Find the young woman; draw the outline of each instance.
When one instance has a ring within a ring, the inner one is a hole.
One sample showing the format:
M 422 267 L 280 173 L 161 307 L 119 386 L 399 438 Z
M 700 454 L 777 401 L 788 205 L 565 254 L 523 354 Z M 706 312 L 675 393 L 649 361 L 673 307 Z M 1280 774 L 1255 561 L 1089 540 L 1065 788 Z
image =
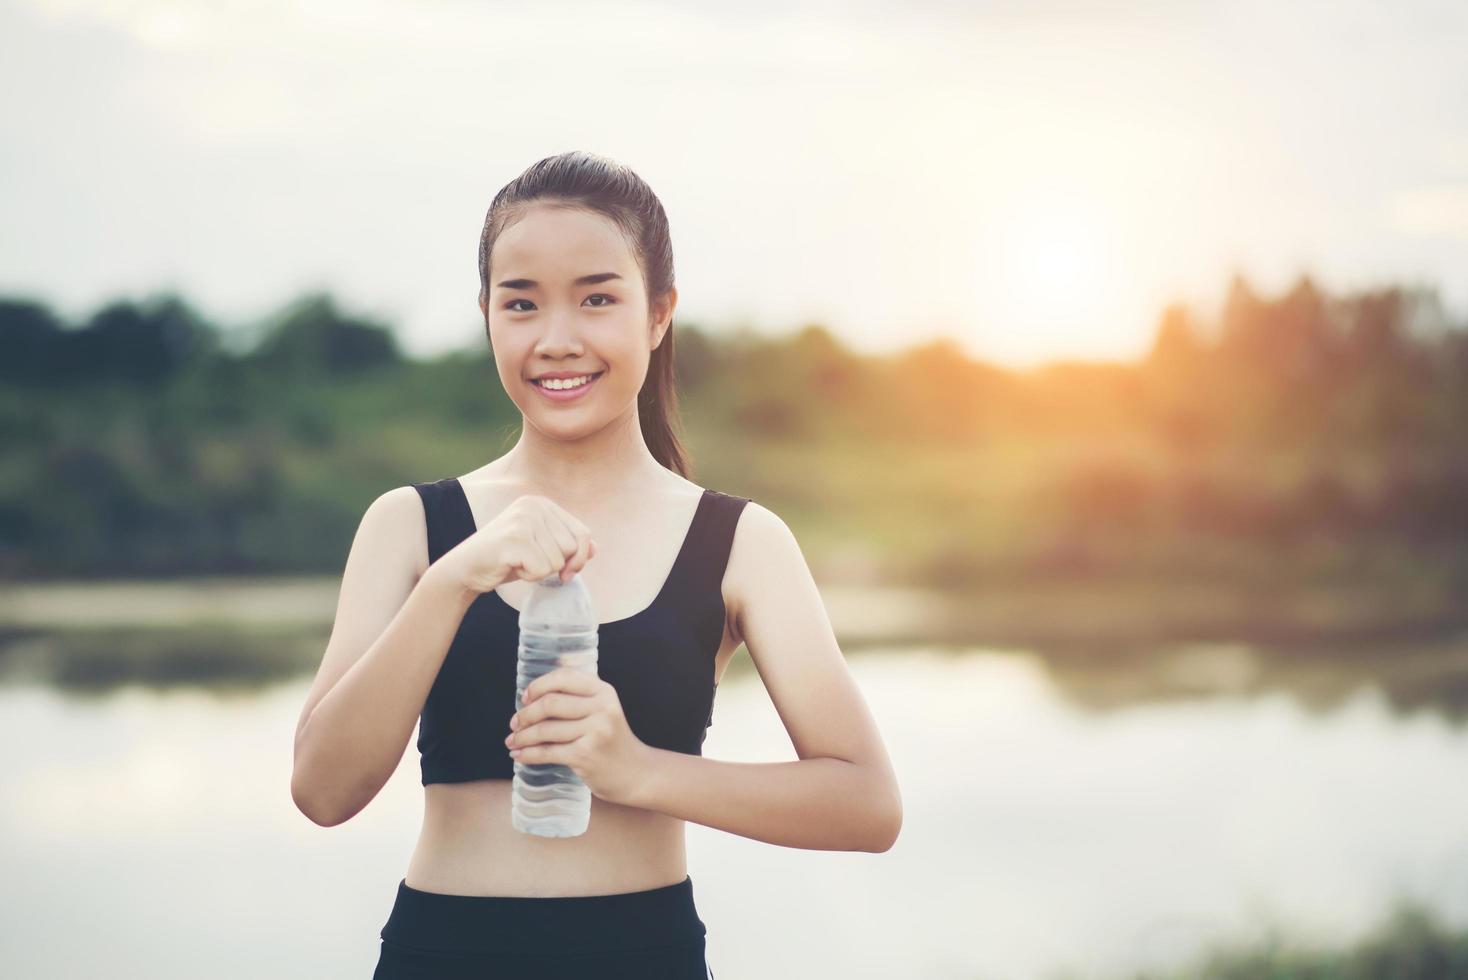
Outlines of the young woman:
M 488 212 L 479 249 L 480 304 L 500 381 L 524 417 L 514 449 L 461 477 L 393 489 L 367 508 L 347 559 L 333 631 L 297 727 L 292 792 L 299 809 L 320 826 L 340 825 L 365 807 L 393 773 L 418 722 L 425 810 L 423 828 L 381 936 L 376 980 L 406 977 L 712 978 L 685 858 L 686 821 L 789 847 L 880 852 L 891 847 L 901 827 L 901 796 L 881 737 L 839 649 L 803 554 L 785 522 L 757 502 L 695 485 L 673 426 L 673 264 L 666 214 L 650 188 L 630 170 L 599 156 L 574 151 L 539 161 L 498 193 Z M 531 682 L 516 713 L 517 612 L 536 579 L 582 574 L 599 615 L 598 676 L 560 667 Z M 701 758 L 716 685 L 740 644 L 746 646 L 798 753 L 799 761 L 751 764 Z M 514 760 L 570 766 L 593 792 L 589 829 L 577 838 L 543 838 L 515 831 L 509 818 Z

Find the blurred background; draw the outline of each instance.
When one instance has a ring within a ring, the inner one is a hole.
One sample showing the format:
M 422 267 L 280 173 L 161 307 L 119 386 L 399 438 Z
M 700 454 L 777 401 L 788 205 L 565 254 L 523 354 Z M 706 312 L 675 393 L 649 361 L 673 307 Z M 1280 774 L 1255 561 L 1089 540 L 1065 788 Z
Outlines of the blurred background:
M 475 303 L 478 233 L 493 193 L 541 156 L 584 148 L 628 163 L 658 191 L 671 219 L 681 300 L 673 326 L 684 421 L 698 484 L 757 499 L 793 526 L 899 773 L 906 811 L 902 838 L 883 855 L 795 851 L 689 825 L 689 865 L 719 978 L 1435 977 L 1468 973 L 1468 126 L 1468 13 L 1459 3 L 1005 3 L 557 4 L 130 0 L 0 0 L 0 440 L 0 953 L 8 977 L 366 977 L 422 812 L 415 748 L 369 808 L 339 828 L 314 826 L 289 796 L 293 729 L 329 633 L 345 553 L 366 504 L 391 487 L 466 473 L 510 448 L 521 419 L 497 380 Z M 722 683 L 705 755 L 752 762 L 796 757 L 745 651 Z

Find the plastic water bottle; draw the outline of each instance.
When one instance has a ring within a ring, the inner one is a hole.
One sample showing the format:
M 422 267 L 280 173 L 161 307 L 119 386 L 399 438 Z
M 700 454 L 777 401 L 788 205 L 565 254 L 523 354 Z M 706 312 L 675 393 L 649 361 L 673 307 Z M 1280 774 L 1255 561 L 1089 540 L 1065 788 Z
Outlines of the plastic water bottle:
M 535 584 L 518 616 L 519 634 L 515 711 L 522 709 L 525 689 L 534 679 L 559 667 L 572 667 L 596 676 L 598 656 L 598 627 L 590 596 L 579 574 L 562 583 L 559 572 Z M 511 822 L 516 830 L 543 837 L 569 837 L 582 835 L 588 827 L 591 807 L 591 791 L 571 767 L 561 765 L 527 764 L 515 759 L 512 786 Z

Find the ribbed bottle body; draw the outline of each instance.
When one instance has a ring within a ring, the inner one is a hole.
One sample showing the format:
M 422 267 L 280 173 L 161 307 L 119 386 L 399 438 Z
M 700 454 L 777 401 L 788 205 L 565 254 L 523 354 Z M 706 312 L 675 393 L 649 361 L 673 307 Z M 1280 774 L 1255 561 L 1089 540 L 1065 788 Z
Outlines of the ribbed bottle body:
M 557 575 L 537 583 L 520 614 L 515 707 L 517 713 L 523 706 L 523 692 L 533 680 L 562 666 L 597 675 L 598 632 L 588 593 L 578 574 L 563 584 Z M 569 766 L 526 763 L 514 760 L 511 815 L 512 825 L 519 831 L 545 837 L 567 837 L 583 835 L 590 823 L 591 791 Z

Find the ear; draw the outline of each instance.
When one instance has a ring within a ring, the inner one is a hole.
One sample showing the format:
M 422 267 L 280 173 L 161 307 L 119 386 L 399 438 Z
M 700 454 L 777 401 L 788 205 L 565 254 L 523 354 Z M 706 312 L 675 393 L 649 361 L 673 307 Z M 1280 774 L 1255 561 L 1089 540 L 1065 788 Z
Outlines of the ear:
M 487 297 L 485 293 L 481 291 L 478 298 L 478 303 L 483 319 L 487 320 Z
M 677 299 L 677 290 L 675 286 L 669 288 L 668 292 L 655 304 L 650 338 L 651 342 L 650 349 L 656 349 L 661 343 L 670 326 Z

